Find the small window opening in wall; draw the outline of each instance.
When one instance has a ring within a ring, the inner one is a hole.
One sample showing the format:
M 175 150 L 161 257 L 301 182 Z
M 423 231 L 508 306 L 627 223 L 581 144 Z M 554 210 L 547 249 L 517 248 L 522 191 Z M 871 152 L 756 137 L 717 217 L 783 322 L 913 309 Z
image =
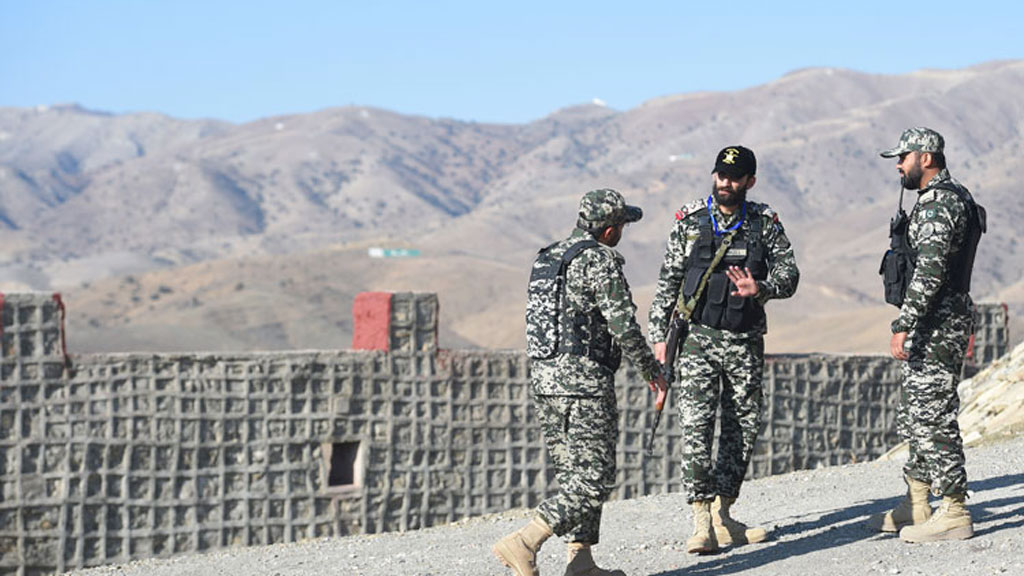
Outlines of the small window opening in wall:
M 360 485 L 361 480 L 358 468 L 360 461 L 360 442 L 338 442 L 332 444 L 328 482 L 329 487 L 355 487 Z

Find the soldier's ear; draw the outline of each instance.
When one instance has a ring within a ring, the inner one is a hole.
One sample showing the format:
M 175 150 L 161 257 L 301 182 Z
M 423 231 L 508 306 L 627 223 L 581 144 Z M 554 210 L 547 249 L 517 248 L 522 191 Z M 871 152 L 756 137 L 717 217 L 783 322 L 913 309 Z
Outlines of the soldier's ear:
M 748 190 L 754 187 L 756 183 L 756 179 L 757 180 L 755 175 L 750 175 L 749 178 L 748 182 L 747 189 Z
M 611 241 L 617 234 L 617 230 L 621 225 L 617 225 L 615 226 L 611 226 L 605 227 L 597 237 L 596 240 L 601 244 L 609 246 L 615 246 Z
M 934 157 L 932 153 L 928 152 L 922 152 L 919 157 L 919 161 L 923 169 L 924 168 L 934 168 Z

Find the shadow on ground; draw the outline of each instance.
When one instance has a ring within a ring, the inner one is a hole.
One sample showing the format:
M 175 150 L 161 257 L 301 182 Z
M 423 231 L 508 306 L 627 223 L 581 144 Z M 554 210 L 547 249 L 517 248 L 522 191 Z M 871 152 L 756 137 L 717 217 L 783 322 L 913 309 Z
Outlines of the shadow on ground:
M 731 574 L 755 569 L 784 559 L 850 544 L 860 540 L 894 538 L 895 535 L 881 534 L 870 530 L 863 525 L 868 516 L 888 510 L 898 503 L 899 498 L 880 498 L 844 508 L 827 511 L 811 520 L 801 520 L 804 516 L 793 516 L 780 519 L 772 533 L 772 541 L 793 535 L 806 534 L 805 536 L 779 543 L 772 542 L 713 557 L 696 565 L 666 572 L 658 572 L 651 576 L 674 576 L 712 574 Z M 990 511 L 1024 502 L 1024 495 L 988 500 L 984 499 L 985 492 L 1007 487 L 1024 486 L 1024 473 L 989 478 L 970 483 L 975 502 L 968 502 L 978 529 L 975 538 L 1004 530 L 1010 530 L 1024 526 L 1024 505 L 998 514 Z M 995 523 L 1017 517 L 1017 521 Z

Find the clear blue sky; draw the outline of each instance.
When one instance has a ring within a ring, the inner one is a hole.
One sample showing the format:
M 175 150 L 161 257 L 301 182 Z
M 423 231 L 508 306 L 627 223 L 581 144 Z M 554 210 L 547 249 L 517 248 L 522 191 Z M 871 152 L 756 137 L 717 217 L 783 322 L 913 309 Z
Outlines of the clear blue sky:
M 744 0 L 686 1 L 514 1 L 286 1 L 0 0 L 0 107 L 78 102 L 89 108 L 114 112 L 155 111 L 183 118 L 207 117 L 242 122 L 262 117 L 356 104 L 407 113 L 488 122 L 525 122 L 545 116 L 558 108 L 599 98 L 621 111 L 658 96 L 704 90 L 731 90 L 764 83 L 795 69 L 814 66 L 844 67 L 871 73 L 899 74 L 925 68 L 959 68 L 992 60 L 1024 58 L 1024 2 L 960 1 L 749 2 Z

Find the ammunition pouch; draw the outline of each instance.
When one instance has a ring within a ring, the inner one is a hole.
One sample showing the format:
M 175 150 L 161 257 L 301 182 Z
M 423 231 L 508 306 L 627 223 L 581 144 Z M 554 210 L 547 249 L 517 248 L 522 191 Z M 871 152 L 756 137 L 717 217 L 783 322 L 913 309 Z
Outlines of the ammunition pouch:
M 890 223 L 890 248 L 884 255 L 878 272 L 883 276 L 884 296 L 886 302 L 897 307 L 902 306 L 908 286 L 916 265 L 916 251 L 912 250 L 908 242 L 907 235 L 909 224 L 909 218 L 901 208 Z
M 560 315 L 559 327 L 560 335 L 558 353 L 562 353 L 585 357 L 614 372 L 621 366 L 621 349 L 614 341 L 608 329 L 607 323 L 599 311 L 595 310 L 587 314 L 571 315 L 564 312 Z

